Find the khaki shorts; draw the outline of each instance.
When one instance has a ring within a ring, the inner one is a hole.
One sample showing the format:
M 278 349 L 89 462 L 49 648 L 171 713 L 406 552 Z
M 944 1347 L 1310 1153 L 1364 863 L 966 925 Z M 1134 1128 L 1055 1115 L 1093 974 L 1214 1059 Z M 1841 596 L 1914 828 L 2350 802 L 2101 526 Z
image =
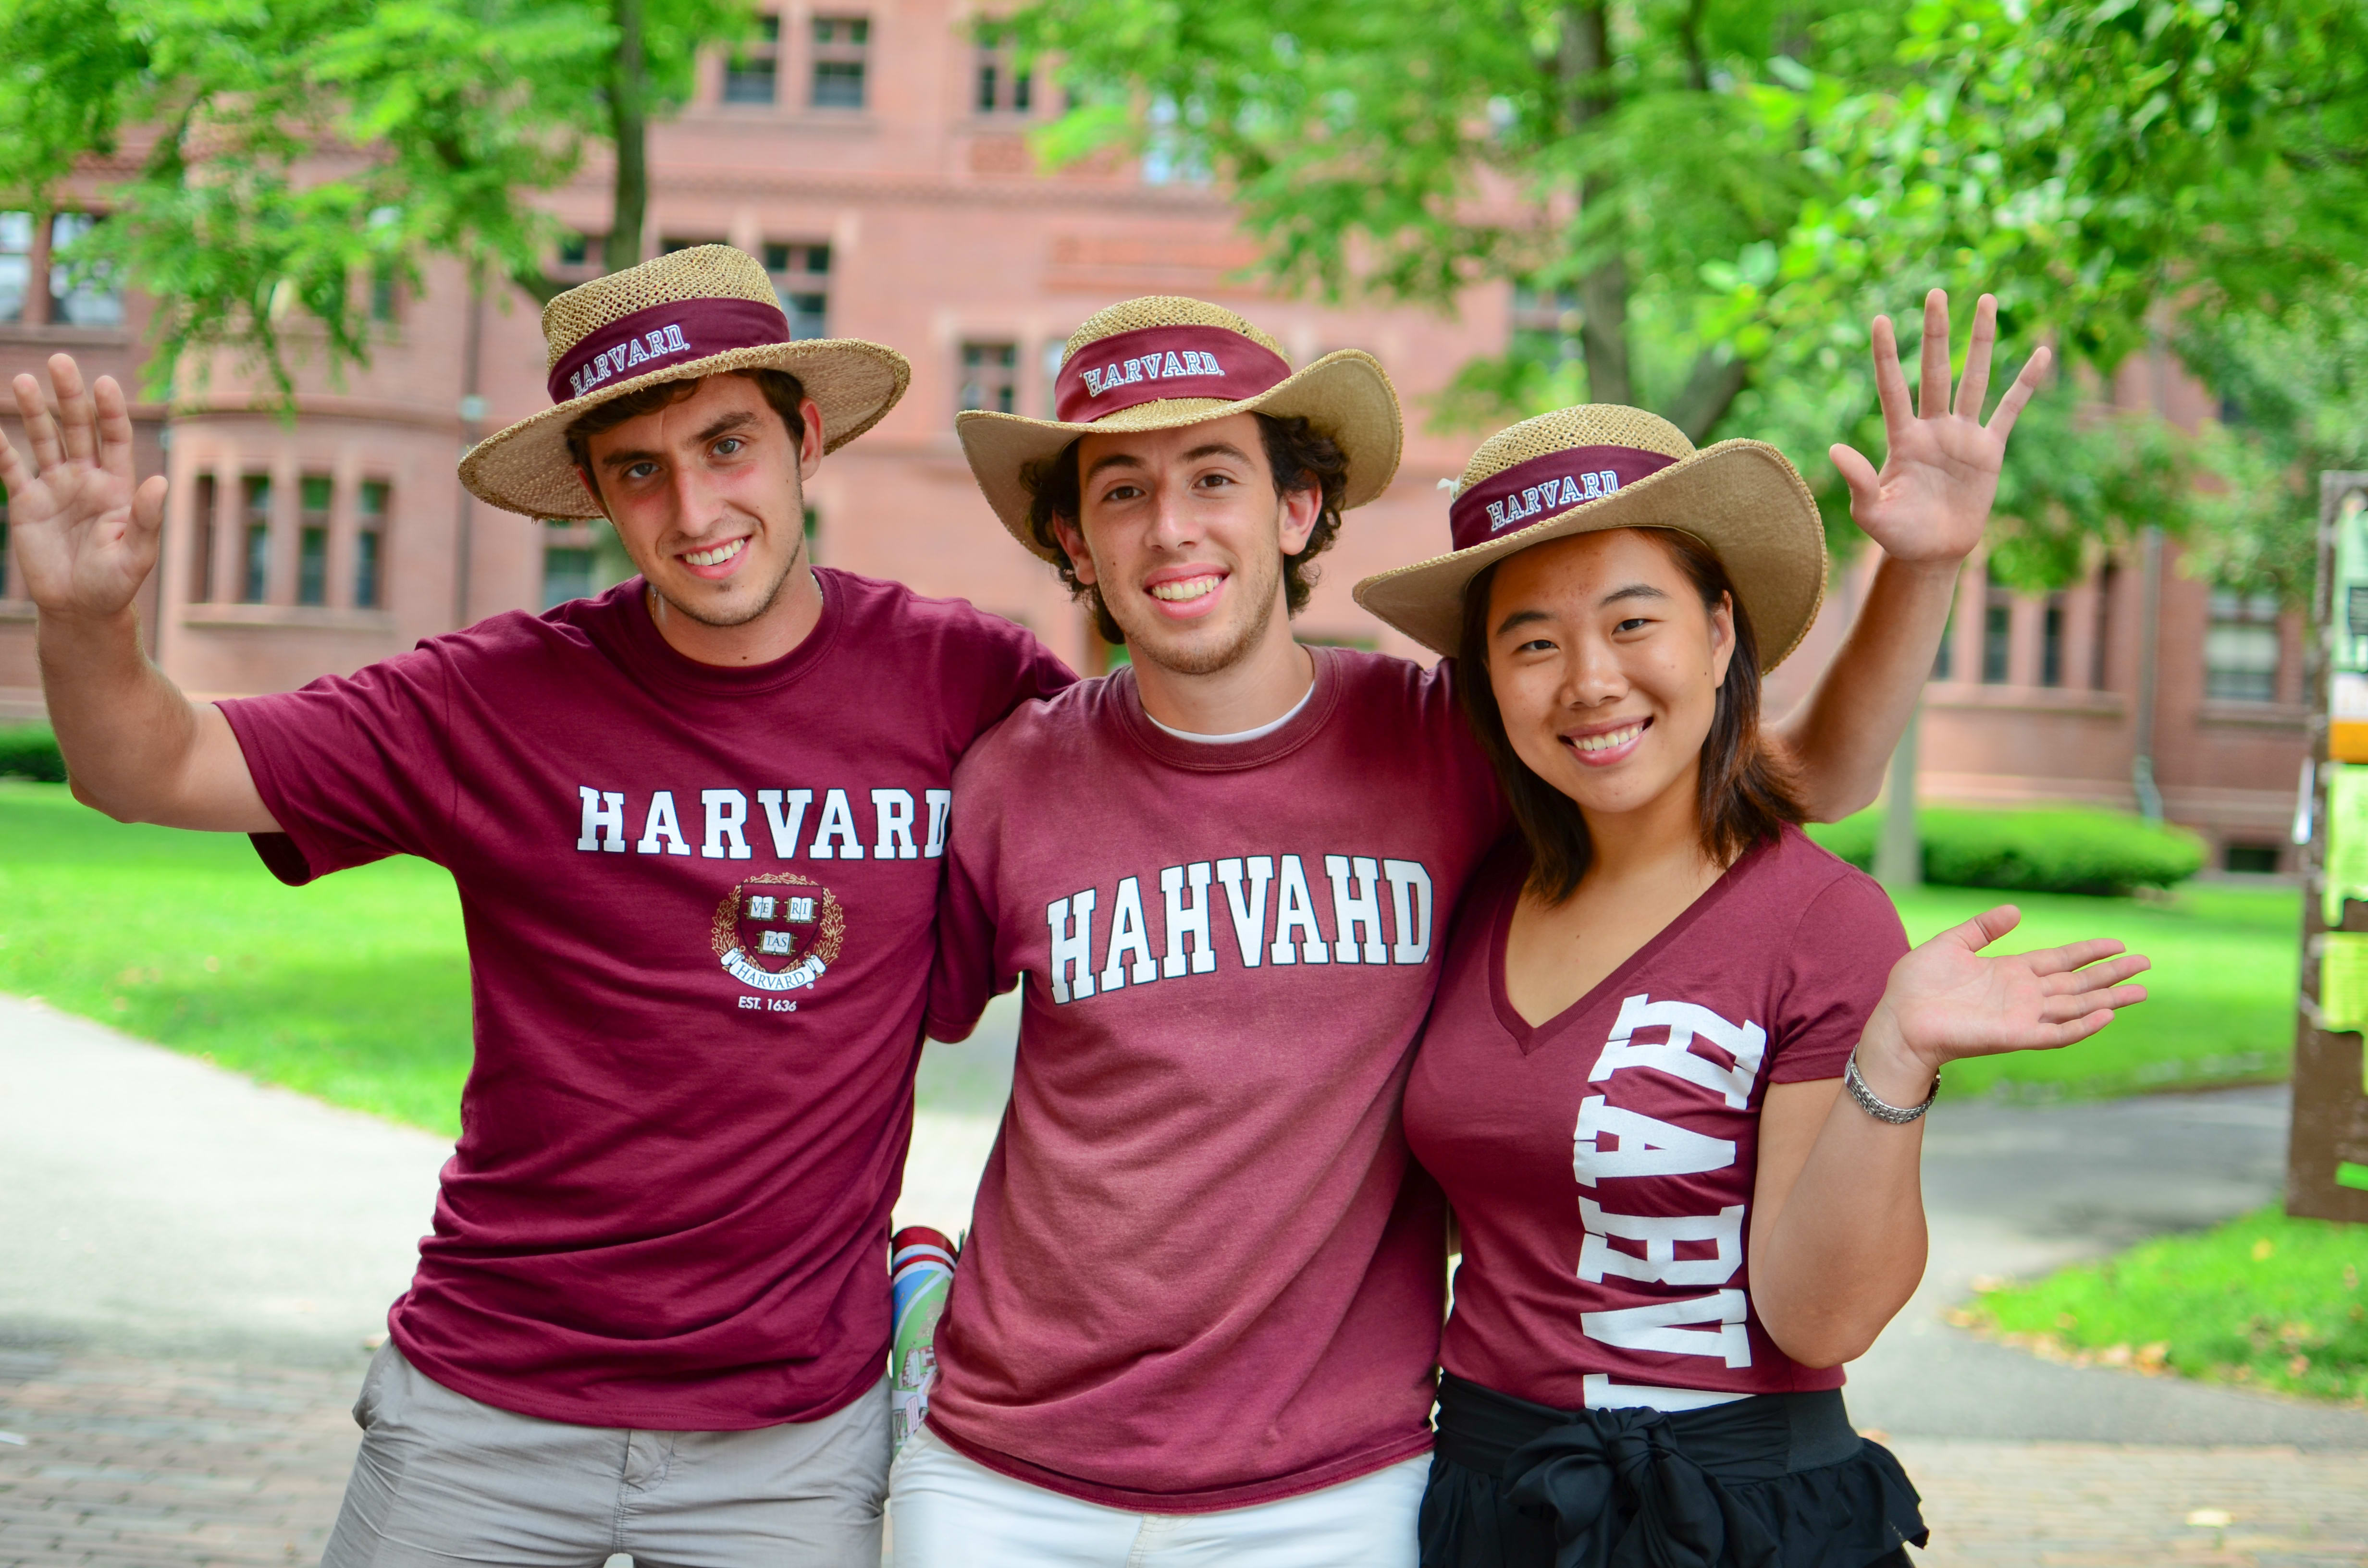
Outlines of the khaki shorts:
M 572 1426 L 504 1412 L 443 1387 L 417 1370 L 390 1343 L 376 1354 L 353 1414 L 365 1433 L 323 1568 L 454 1568 L 461 1564 L 498 1564 L 505 1568 L 597 1568 L 614 1553 L 631 1553 L 637 1568 L 879 1567 L 889 1449 L 885 1387 L 816 1422 L 729 1432 L 673 1432 Z

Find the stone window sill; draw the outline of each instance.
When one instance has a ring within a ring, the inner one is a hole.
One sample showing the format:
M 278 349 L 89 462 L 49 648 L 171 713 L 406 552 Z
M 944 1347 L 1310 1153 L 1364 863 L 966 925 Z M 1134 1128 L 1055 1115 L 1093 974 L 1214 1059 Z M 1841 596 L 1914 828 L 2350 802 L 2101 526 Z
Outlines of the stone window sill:
M 1927 703 L 1934 708 L 2032 713 L 2052 713 L 2117 719 L 2124 712 L 2124 699 L 2118 691 L 1959 682 L 1934 682 L 1927 687 Z
M 180 623 L 189 627 L 304 629 L 390 633 L 396 630 L 393 616 L 384 610 L 261 604 L 225 603 L 201 603 L 182 607 Z
M 2312 710 L 2304 704 L 2217 700 L 2208 699 L 2200 706 L 2198 717 L 2201 723 L 2270 728 L 2299 732 L 2306 729 Z

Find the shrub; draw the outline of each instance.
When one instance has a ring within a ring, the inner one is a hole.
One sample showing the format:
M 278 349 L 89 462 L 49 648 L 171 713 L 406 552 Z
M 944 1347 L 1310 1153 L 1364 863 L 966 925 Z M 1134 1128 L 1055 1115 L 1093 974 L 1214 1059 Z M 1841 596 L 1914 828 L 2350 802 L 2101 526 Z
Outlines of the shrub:
M 2204 863 L 2203 841 L 2187 829 L 2148 822 L 2133 814 L 2092 808 L 2059 807 L 2003 810 L 1928 808 L 1918 811 L 1924 879 L 1935 884 L 2018 891 L 2121 895 L 2141 887 L 2165 888 L 2193 875 Z M 1863 869 L 1870 869 L 1882 822 L 1882 808 L 1873 808 L 1835 824 L 1814 826 L 1810 835 L 1833 854 Z
M 63 782 L 66 778 L 65 766 L 53 732 L 44 724 L 0 727 L 0 777 L 17 777 L 46 782 Z

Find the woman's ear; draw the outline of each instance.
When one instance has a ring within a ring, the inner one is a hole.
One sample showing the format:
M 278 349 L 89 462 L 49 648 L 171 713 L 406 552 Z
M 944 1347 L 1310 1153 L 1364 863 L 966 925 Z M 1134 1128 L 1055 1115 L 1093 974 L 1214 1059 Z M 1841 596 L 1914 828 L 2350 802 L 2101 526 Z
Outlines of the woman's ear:
M 1710 612 L 1710 621 L 1713 686 L 1722 688 L 1736 648 L 1733 600 L 1729 593 L 1722 591 L 1718 604 Z

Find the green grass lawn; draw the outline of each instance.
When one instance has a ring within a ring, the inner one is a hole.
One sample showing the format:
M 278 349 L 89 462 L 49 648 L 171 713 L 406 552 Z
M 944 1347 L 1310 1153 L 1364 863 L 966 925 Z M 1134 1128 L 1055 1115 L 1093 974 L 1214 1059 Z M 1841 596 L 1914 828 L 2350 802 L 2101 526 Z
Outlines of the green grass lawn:
M 2072 1267 L 2031 1286 L 2009 1286 L 1983 1294 L 1958 1320 L 2053 1358 L 2169 1373 L 2368 1404 L 2368 1226 L 2295 1219 L 2269 1207 L 2199 1233 L 2159 1238 L 2104 1262 Z
M 120 825 L 74 803 L 61 786 L 0 783 L 0 990 L 32 996 L 270 1082 L 448 1133 L 457 1132 L 458 1096 L 470 1060 L 466 965 L 456 898 L 443 871 L 416 860 L 396 859 L 288 890 L 265 872 L 244 837 Z M 2000 946 L 2009 951 L 2099 935 L 2118 937 L 2156 959 L 2155 998 L 2094 1040 L 2061 1052 L 2021 1054 L 1952 1068 L 1946 1092 L 2035 1097 L 2108 1096 L 2169 1086 L 2283 1077 L 2290 1058 L 2299 909 L 2295 892 L 2215 888 L 2184 890 L 2164 903 L 2043 894 L 2022 898 L 2026 924 Z M 1977 890 L 1928 889 L 1900 901 L 1910 937 L 1920 939 L 2003 899 Z
M 440 869 L 408 858 L 379 863 L 297 890 L 282 886 L 261 866 L 245 837 L 118 824 L 74 802 L 63 786 L 0 783 L 0 990 L 33 997 L 275 1084 L 449 1134 L 457 1134 L 460 1091 L 470 1064 L 470 1005 L 458 903 L 450 880 Z
M 2021 1099 L 2097 1097 L 2230 1082 L 2283 1080 L 2291 1067 L 2301 912 L 2296 890 L 2190 884 L 2157 901 L 2054 894 L 2007 895 L 1989 890 L 1928 888 L 1896 898 L 1910 939 L 1918 942 L 1997 903 L 2014 903 L 2023 913 L 2022 924 L 1991 950 L 2022 951 L 2093 937 L 2114 938 L 2153 960 L 2154 969 L 2142 977 L 2150 997 L 2088 1041 L 2056 1051 L 2020 1053 L 1957 1063 L 1943 1075 L 1946 1095 L 1988 1094 Z

